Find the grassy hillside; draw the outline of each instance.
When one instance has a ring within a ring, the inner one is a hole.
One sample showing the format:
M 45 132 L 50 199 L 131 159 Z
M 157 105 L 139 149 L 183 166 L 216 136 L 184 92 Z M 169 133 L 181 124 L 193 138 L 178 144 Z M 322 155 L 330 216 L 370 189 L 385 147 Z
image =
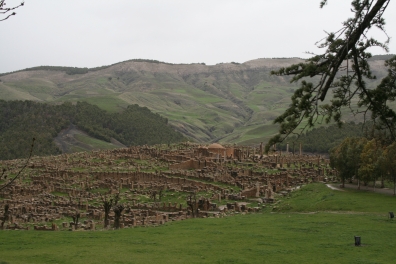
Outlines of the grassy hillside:
M 395 197 L 356 191 L 334 191 L 321 184 L 313 184 L 304 187 L 276 205 L 277 209 L 266 208 L 263 213 L 232 216 L 224 218 L 193 219 L 184 221 L 167 223 L 161 227 L 125 229 L 116 231 L 76 232 L 3 231 L 0 237 L 1 251 L 0 260 L 9 263 L 145 263 L 356 263 L 393 263 L 395 255 L 394 250 L 396 243 L 392 235 L 396 230 L 396 222 L 387 218 L 388 211 L 394 210 Z M 362 243 L 361 247 L 354 247 L 354 236 L 360 236 Z
M 220 141 L 229 143 L 250 144 L 265 141 L 278 130 L 272 124 L 273 120 L 288 107 L 290 98 L 298 84 L 290 84 L 288 77 L 271 76 L 269 71 L 295 63 L 301 62 L 301 59 L 291 58 L 289 59 L 257 59 L 240 64 L 224 63 L 211 66 L 199 64 L 173 64 L 143 60 L 132 60 L 94 69 L 62 67 L 38 67 L 0 75 L 0 97 L 5 100 L 33 100 L 43 102 L 76 102 L 82 100 L 96 105 L 105 110 L 113 113 L 122 111 L 127 105 L 136 104 L 144 106 L 168 119 L 170 125 L 186 136 L 200 142 Z M 370 62 L 373 66 L 373 72 L 380 77 L 385 74 L 382 56 L 377 59 L 373 58 Z M 347 122 L 356 118 L 346 115 Z

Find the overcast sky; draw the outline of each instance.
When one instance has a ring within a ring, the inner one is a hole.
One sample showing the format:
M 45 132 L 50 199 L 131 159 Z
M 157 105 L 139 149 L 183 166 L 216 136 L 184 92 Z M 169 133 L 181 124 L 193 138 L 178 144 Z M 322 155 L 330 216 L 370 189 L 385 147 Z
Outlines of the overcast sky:
M 44 65 L 59 66 L 92 67 L 107 65 L 131 59 L 151 59 L 174 63 L 186 63 L 203 62 L 209 65 L 225 62 L 243 62 L 259 58 L 286 57 L 309 57 L 305 52 L 319 52 L 314 43 L 326 36 L 324 31 L 333 32 L 341 28 L 341 22 L 352 16 L 350 9 L 350 0 L 331 0 L 323 10 L 318 7 L 321 0 L 141 0 L 25 0 L 25 6 L 16 10 L 17 15 L 0 23 L 0 73 Z M 396 4 L 394 0 L 387 8 L 385 15 L 388 35 L 396 37 Z M 396 43 L 393 38 L 390 43 L 390 53 L 396 53 Z M 7 6 L 17 5 L 20 1 L 6 0 Z M 384 50 L 373 50 L 373 54 L 386 54 Z M 385 35 L 378 35 L 384 41 Z

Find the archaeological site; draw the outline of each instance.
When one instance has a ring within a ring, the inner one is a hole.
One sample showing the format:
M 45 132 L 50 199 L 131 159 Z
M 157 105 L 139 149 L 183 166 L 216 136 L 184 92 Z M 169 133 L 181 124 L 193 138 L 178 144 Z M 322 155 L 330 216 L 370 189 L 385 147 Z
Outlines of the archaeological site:
M 265 208 L 276 209 L 277 197 L 288 196 L 290 192 L 304 185 L 314 182 L 330 182 L 336 180 L 336 172 L 330 168 L 328 159 L 319 155 L 310 155 L 302 154 L 301 149 L 296 153 L 272 150 L 268 155 L 263 155 L 263 144 L 253 147 L 213 144 L 205 146 L 186 142 L 176 145 L 165 145 L 145 146 L 67 154 L 43 157 L 34 156 L 30 159 L 1 161 L 0 165 L 3 172 L 1 181 L 0 202 L 0 228 L 10 230 L 69 231 L 98 230 L 158 226 L 171 221 L 179 221 L 194 218 L 220 218 L 237 214 L 254 214 Z

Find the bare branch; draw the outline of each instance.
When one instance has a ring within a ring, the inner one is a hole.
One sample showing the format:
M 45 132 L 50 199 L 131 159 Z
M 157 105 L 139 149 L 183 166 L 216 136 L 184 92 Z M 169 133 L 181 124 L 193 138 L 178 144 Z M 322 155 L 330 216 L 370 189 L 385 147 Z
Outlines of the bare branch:
M 16 6 L 9 8 L 5 7 L 6 5 L 5 0 L 0 0 L 0 14 L 7 14 L 7 13 L 12 11 L 22 6 L 24 6 L 24 2 L 22 2 L 17 6 Z M 6 20 L 10 17 L 17 14 L 15 13 L 17 12 L 12 12 L 12 13 L 7 15 L 5 18 L 1 18 L 0 21 L 0 22 Z
M 16 176 L 9 181 L 9 182 L 4 185 L 0 187 L 0 191 L 6 188 L 12 184 L 20 175 L 27 166 L 32 156 L 34 144 L 35 138 L 33 138 L 32 141 L 30 152 L 25 164 L 24 165 L 19 171 Z M 5 170 L 3 170 L 3 172 L 2 177 L 5 172 Z

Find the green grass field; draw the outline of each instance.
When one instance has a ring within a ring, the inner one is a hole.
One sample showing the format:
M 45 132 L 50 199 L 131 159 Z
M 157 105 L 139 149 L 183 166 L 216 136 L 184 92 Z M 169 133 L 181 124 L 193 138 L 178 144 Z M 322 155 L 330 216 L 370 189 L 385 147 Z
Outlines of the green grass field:
M 125 229 L 116 231 L 54 232 L 24 231 L 2 231 L 0 237 L 0 263 L 182 263 L 394 263 L 396 241 L 394 237 L 396 230 L 396 220 L 387 219 L 388 212 L 396 209 L 396 197 L 357 191 L 334 191 L 321 184 L 313 184 L 296 191 L 288 198 L 282 198 L 275 208 L 267 207 L 262 213 L 231 216 L 223 218 L 195 219 L 168 223 L 160 227 Z M 362 246 L 354 247 L 354 236 L 361 236 Z

